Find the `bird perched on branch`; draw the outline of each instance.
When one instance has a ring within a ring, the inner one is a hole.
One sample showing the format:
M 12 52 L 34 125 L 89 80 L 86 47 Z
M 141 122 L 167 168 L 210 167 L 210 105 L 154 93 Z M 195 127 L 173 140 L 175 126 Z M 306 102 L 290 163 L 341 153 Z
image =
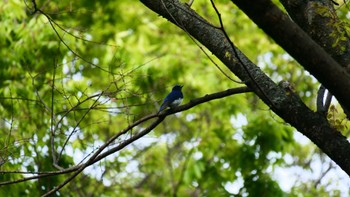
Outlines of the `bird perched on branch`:
M 175 85 L 172 89 L 172 91 L 167 95 L 162 104 L 158 112 L 158 113 L 167 108 L 168 107 L 173 108 L 177 106 L 182 102 L 183 98 L 183 92 L 182 94 L 181 90 L 183 86 L 177 85 Z

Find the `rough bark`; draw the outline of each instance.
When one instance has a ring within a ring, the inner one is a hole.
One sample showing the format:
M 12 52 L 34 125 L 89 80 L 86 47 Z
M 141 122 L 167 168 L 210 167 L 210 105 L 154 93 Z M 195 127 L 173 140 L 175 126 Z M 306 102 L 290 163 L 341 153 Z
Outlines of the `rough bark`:
M 338 131 L 331 127 L 328 122 L 321 114 L 314 112 L 307 107 L 296 94 L 277 85 L 267 76 L 243 54 L 236 48 L 234 49 L 232 44 L 221 30 L 213 26 L 186 5 L 176 0 L 141 0 L 142 3 L 158 14 L 164 17 L 187 32 L 210 50 L 215 55 L 237 76 L 243 81 L 278 115 L 310 139 L 324 152 L 342 168 L 346 173 L 350 175 L 350 158 L 348 155 L 350 151 L 350 144 L 345 137 L 341 135 Z M 338 72 L 342 73 L 341 67 L 321 49 L 316 55 L 325 55 L 327 56 L 323 63 L 328 63 L 336 67 Z M 271 20 L 276 23 L 275 15 L 266 16 L 262 15 L 259 17 L 266 17 L 266 20 Z M 298 48 L 294 50 L 305 51 L 306 55 L 311 48 Z M 256 1 L 254 4 L 259 7 L 263 5 L 258 5 L 260 1 Z M 312 61 L 306 61 L 307 64 L 316 63 Z M 246 4 L 254 5 L 247 0 Z M 319 57 L 313 57 L 313 59 L 323 59 Z M 299 29 L 292 29 L 292 31 L 299 31 Z M 286 41 L 291 42 L 290 37 Z M 300 39 L 301 35 L 295 37 Z M 235 56 L 237 52 L 239 59 Z M 311 43 L 312 47 L 316 43 Z M 283 18 L 282 22 L 287 20 Z M 328 78 L 322 78 L 324 81 Z M 319 69 L 323 68 L 320 65 Z M 327 83 L 333 83 L 333 81 Z
M 329 0 L 316 0 L 312 1 L 296 0 L 280 0 L 286 9 L 293 20 L 309 35 L 321 46 L 345 69 L 347 73 L 350 73 L 350 41 L 348 33 L 345 28 L 346 24 L 348 27 L 349 25 L 339 19 L 334 8 L 334 4 Z M 341 103 L 348 118 L 350 118 L 350 112 L 346 106 L 343 106 L 347 104 Z
M 346 111 L 350 111 L 350 91 L 346 90 L 350 87 L 350 76 L 343 67 L 338 64 L 328 53 L 311 38 L 295 23 L 291 21 L 289 17 L 284 13 L 275 5 L 269 0 L 257 0 L 253 3 L 245 0 L 231 0 L 242 10 L 262 29 L 293 57 L 335 96 L 339 102 Z
M 293 20 L 295 22 L 321 46 L 342 66 L 347 68 L 347 72 L 350 73 L 350 40 L 347 32 L 343 25 L 348 25 L 341 21 L 337 16 L 336 12 L 334 8 L 334 4 L 329 0 L 306 1 L 304 0 L 280 0 L 286 9 Z

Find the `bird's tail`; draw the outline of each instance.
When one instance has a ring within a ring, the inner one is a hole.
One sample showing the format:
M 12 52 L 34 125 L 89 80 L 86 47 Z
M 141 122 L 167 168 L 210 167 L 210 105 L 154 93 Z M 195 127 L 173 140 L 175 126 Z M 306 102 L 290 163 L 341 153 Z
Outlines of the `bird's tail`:
M 163 110 L 164 110 L 165 107 L 164 104 L 162 104 L 158 112 L 159 113 Z
M 164 102 L 163 102 L 158 112 L 159 113 L 163 110 L 168 106 L 168 102 L 166 101 Z

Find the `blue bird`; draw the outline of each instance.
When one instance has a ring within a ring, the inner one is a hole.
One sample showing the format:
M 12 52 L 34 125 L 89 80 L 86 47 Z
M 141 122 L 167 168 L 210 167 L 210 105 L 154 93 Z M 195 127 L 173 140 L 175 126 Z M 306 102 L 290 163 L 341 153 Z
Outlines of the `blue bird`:
M 162 104 L 158 112 L 158 113 L 167 108 L 168 107 L 173 108 L 177 106 L 182 102 L 183 98 L 183 92 L 182 94 L 181 90 L 183 86 L 177 85 L 175 85 L 172 89 L 172 91 L 167 95 Z

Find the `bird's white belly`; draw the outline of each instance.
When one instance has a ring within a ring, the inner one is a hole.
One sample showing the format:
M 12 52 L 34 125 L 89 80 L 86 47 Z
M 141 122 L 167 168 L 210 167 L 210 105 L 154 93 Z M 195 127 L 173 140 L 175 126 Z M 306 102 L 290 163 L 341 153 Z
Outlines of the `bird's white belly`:
M 170 105 L 170 107 L 175 107 L 179 105 L 180 105 L 183 100 L 181 97 L 180 99 L 174 100 Z

